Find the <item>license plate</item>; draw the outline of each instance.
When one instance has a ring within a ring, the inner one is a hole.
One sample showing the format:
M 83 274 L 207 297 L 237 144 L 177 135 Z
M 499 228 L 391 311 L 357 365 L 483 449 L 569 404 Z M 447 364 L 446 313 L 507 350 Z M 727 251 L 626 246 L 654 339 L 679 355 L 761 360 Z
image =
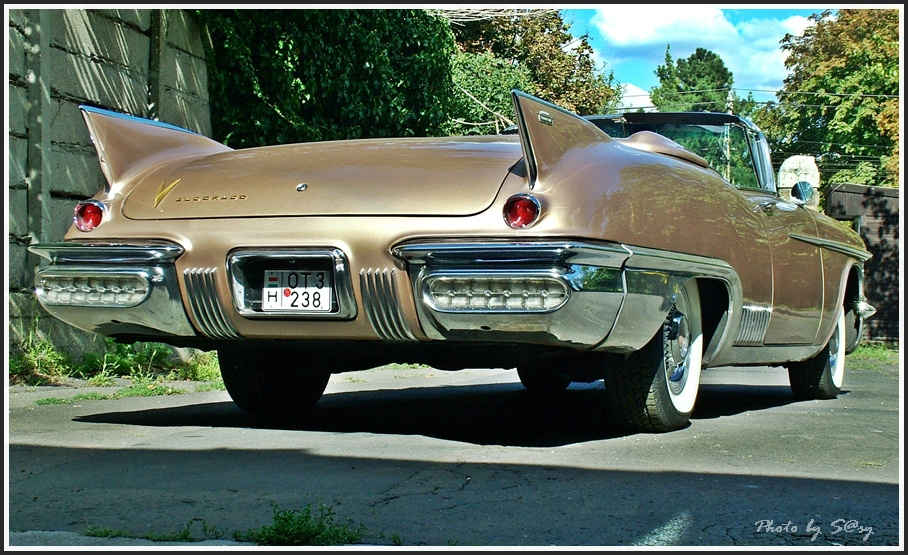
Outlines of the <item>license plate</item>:
M 330 271 L 310 270 L 266 270 L 264 274 L 264 284 L 262 294 L 262 311 L 330 312 L 332 308 L 332 275 Z

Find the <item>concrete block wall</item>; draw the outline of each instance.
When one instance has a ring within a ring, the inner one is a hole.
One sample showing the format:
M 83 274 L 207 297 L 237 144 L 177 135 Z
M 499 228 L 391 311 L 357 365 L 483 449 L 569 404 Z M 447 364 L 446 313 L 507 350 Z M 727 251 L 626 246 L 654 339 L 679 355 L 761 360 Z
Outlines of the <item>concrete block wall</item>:
M 104 339 L 64 324 L 47 315 L 33 299 L 33 275 L 41 260 L 27 251 L 28 244 L 61 240 L 71 224 L 73 209 L 78 201 L 92 196 L 103 187 L 105 181 L 78 106 L 84 104 L 159 120 L 211 136 L 211 128 L 203 33 L 190 11 L 174 9 L 8 9 L 8 177 L 6 197 L 8 229 L 7 263 L 8 313 L 8 356 L 33 333 L 44 336 L 77 360 L 87 352 L 101 353 Z

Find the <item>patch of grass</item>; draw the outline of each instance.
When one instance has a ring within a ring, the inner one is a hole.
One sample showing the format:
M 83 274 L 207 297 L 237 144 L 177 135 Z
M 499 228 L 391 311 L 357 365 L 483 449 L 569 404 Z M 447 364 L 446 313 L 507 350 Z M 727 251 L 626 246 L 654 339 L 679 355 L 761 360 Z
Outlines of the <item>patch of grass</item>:
M 86 380 L 88 386 L 103 387 L 114 386 L 116 383 L 112 374 L 108 369 L 102 369 L 102 371 L 95 375 L 90 377 Z
M 116 398 L 114 394 L 104 394 L 96 392 L 87 392 L 85 393 L 76 394 L 67 401 L 71 403 L 74 402 L 85 401 L 106 400 Z M 38 403 L 36 400 L 36 404 Z
M 105 528 L 93 526 L 88 526 L 84 533 L 84 535 L 91 537 L 109 538 L 124 537 L 129 537 L 127 533 L 121 530 L 116 530 L 109 528 Z
M 187 392 L 181 389 L 172 387 L 159 383 L 140 382 L 124 388 L 120 389 L 115 392 L 115 398 L 134 397 L 145 397 L 183 394 Z
M 66 355 L 61 353 L 47 338 L 39 337 L 34 328 L 29 334 L 27 339 L 19 346 L 19 352 L 9 358 L 9 383 L 15 385 L 60 385 L 72 375 L 72 362 Z
M 219 362 L 215 351 L 194 353 L 187 362 L 174 368 L 168 376 L 167 380 L 210 381 L 220 380 L 221 376 L 219 368 Z
M 219 377 L 218 379 L 210 381 L 202 382 L 195 386 L 195 391 L 197 392 L 220 391 L 224 391 L 226 388 L 224 384 L 223 379 Z
M 116 378 L 130 378 L 134 383 L 133 388 L 128 388 L 112 396 L 143 396 L 182 393 L 186 391 L 167 389 L 155 384 L 164 381 L 193 381 L 202 382 L 197 391 L 225 390 L 221 376 L 216 352 L 197 351 L 185 362 L 174 356 L 172 348 L 162 343 L 139 342 L 132 344 L 121 344 L 110 338 L 105 338 L 105 353 L 87 353 L 77 364 L 50 341 L 39 334 L 35 325 L 26 340 L 9 357 L 8 384 L 13 385 L 40 386 L 51 385 L 62 385 L 74 378 L 85 380 L 87 385 L 97 387 L 107 387 L 116 385 Z
M 171 371 L 177 365 L 172 361 L 173 350 L 168 346 L 160 343 L 140 342 L 132 344 L 119 343 L 110 338 L 105 338 L 106 352 L 101 354 L 90 353 L 85 355 L 82 362 L 74 368 L 73 375 L 85 379 L 101 374 L 124 377 L 149 377 Z
M 300 510 L 279 509 L 273 502 L 273 524 L 257 529 L 251 529 L 244 533 L 237 531 L 232 535 L 236 541 L 255 543 L 259 545 L 276 546 L 306 545 L 313 546 L 333 546 L 359 543 L 363 534 L 363 526 L 354 527 L 348 522 L 335 525 L 333 509 L 323 504 L 314 515 L 310 504 Z
M 69 404 L 73 402 L 71 399 L 64 399 L 53 397 L 41 399 L 35 401 L 35 404 L 40 405 L 52 405 Z
M 39 399 L 34 402 L 38 405 L 47 405 L 70 404 L 81 401 L 91 401 L 108 400 L 132 397 L 144 397 L 168 395 L 174 395 L 188 393 L 184 390 L 171 387 L 158 383 L 139 383 L 120 389 L 109 394 L 96 392 L 78 393 L 67 399 L 63 399 L 54 397 Z
M 875 369 L 885 365 L 896 365 L 899 361 L 899 351 L 881 344 L 864 343 L 858 346 L 856 350 L 847 356 L 848 367 L 851 369 Z
M 389 363 L 385 368 L 393 370 L 414 369 L 427 369 L 432 367 L 424 364 L 414 363 Z
M 193 519 L 187 523 L 183 529 L 177 531 L 164 534 L 150 533 L 144 536 L 139 536 L 143 539 L 158 542 L 197 542 L 203 540 L 194 538 L 190 530 L 194 522 L 200 519 Z M 110 538 L 125 537 L 131 538 L 136 537 L 123 530 L 118 530 L 93 526 L 89 526 L 83 534 L 90 537 Z M 206 521 L 202 521 L 202 528 L 205 539 L 220 539 L 224 534 L 215 527 L 207 525 Z
M 182 530 L 165 534 L 150 533 L 146 535 L 146 539 L 159 542 L 185 542 L 198 541 L 194 540 L 189 529 L 193 521 L 190 521 Z

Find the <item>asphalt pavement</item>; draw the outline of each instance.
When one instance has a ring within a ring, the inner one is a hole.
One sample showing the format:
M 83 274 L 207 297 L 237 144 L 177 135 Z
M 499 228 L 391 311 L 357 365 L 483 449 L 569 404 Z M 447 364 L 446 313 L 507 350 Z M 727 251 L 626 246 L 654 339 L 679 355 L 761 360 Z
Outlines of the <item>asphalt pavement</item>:
M 543 399 L 522 389 L 513 370 L 440 371 L 423 368 L 390 368 L 335 375 L 311 416 L 295 420 L 261 419 L 238 410 L 224 391 L 101 400 L 75 397 L 90 392 L 106 394 L 117 388 L 93 388 L 78 382 L 56 387 L 12 387 L 8 389 L 7 549 L 91 546 L 114 549 L 261 549 L 251 544 L 231 541 L 232 533 L 270 524 L 272 503 L 286 508 L 324 501 L 369 529 L 361 544 L 347 548 L 499 546 L 721 546 L 726 547 L 893 546 L 902 544 L 901 370 L 894 365 L 848 372 L 843 393 L 832 401 L 797 401 L 790 392 L 784 370 L 764 367 L 707 370 L 691 427 L 667 434 L 631 434 L 609 422 L 601 383 L 575 384 L 557 396 Z M 201 517 L 225 534 L 188 542 L 160 542 L 142 538 L 167 533 Z M 86 524 L 126 531 L 133 537 L 96 538 L 85 535 Z M 160 385 L 192 391 L 194 384 L 172 383 Z

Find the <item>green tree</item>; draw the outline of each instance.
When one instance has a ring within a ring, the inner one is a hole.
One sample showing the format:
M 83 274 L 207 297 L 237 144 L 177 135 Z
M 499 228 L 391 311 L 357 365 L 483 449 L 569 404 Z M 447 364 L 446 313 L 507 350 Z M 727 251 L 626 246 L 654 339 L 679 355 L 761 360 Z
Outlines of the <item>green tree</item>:
M 489 53 L 457 52 L 453 60 L 453 71 L 454 93 L 451 112 L 453 116 L 446 131 L 452 135 L 467 135 L 496 134 L 506 127 L 514 124 L 514 109 L 511 91 L 516 88 L 535 95 L 535 88 L 525 67 L 511 64 Z
M 517 35 L 520 39 L 515 46 L 517 60 L 527 66 L 537 88 L 540 97 L 582 115 L 602 113 L 618 103 L 619 93 L 613 73 L 604 74 L 596 71 L 588 35 L 583 35 L 576 39 L 568 32 L 570 27 L 565 23 L 561 14 L 553 11 L 544 13 L 538 17 L 517 20 Z
M 454 43 L 448 22 L 424 10 L 384 9 L 380 10 L 288 9 L 277 10 L 240 9 L 234 10 L 197 10 L 200 20 L 207 26 L 210 42 L 207 54 L 212 120 L 215 138 L 235 148 L 269 144 L 372 137 L 441 135 L 449 119 L 452 90 L 451 69 Z
M 521 73 L 525 71 L 530 81 L 525 90 L 546 100 L 581 114 L 601 113 L 618 104 L 621 92 L 612 72 L 604 73 L 596 70 L 588 35 L 575 38 L 558 10 L 541 9 L 537 10 L 475 10 L 466 14 L 462 11 L 446 15 L 453 23 L 452 27 L 458 47 L 466 53 L 491 55 L 502 62 L 495 65 L 500 69 L 509 66 L 518 68 Z M 477 74 L 475 81 L 481 80 L 482 76 Z M 502 81 L 498 76 L 492 81 Z
M 872 185 L 899 186 L 899 43 L 900 15 L 897 9 L 843 9 L 834 13 L 829 10 L 810 16 L 814 24 L 799 36 L 787 34 L 781 41 L 782 49 L 788 52 L 785 64 L 790 73 L 777 97 L 780 101 L 761 110 L 758 122 L 772 139 L 774 150 L 790 155 L 807 154 L 817 157 L 822 183 L 847 182 Z
M 732 73 L 728 70 L 720 56 L 704 48 L 698 48 L 686 59 L 673 60 L 670 50 L 670 45 L 667 45 L 664 65 L 658 66 L 655 72 L 660 81 L 659 85 L 651 89 L 650 95 L 654 105 L 661 111 L 727 111 L 737 103 L 746 109 L 748 100 L 741 101 L 736 98 L 732 89 L 734 81 Z M 748 101 L 753 103 L 752 95 Z

